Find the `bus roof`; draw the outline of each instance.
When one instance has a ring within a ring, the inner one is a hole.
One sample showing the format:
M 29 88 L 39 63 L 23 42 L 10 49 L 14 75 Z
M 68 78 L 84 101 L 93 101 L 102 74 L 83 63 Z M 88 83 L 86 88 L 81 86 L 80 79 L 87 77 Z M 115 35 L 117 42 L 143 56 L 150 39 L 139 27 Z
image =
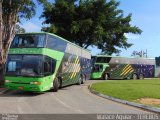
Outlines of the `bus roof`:
M 87 49 L 85 49 L 67 40 L 55 34 L 46 32 L 32 32 L 28 33 L 19 33 L 15 35 L 19 35 L 32 34 L 47 34 L 58 38 L 64 41 L 73 45 L 82 49 L 91 53 L 91 51 Z
M 95 55 L 93 56 L 100 57 L 113 57 L 117 58 L 115 57 L 120 58 L 135 58 L 140 59 L 138 58 L 143 59 L 154 59 L 156 58 L 151 58 L 139 57 L 130 57 L 118 56 L 105 55 Z

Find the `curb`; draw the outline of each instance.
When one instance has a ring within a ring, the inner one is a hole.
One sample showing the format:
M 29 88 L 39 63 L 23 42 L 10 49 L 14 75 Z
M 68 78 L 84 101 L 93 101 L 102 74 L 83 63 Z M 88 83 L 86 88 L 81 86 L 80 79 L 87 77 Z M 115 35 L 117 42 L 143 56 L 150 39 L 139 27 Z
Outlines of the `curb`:
M 92 84 L 88 86 L 89 91 L 94 94 L 96 95 L 104 98 L 110 100 L 120 103 L 127 105 L 128 105 L 139 108 L 152 112 L 154 112 L 160 114 L 160 108 L 150 107 L 152 106 L 147 106 L 142 104 L 131 102 L 124 100 L 123 100 L 109 96 L 102 94 L 92 89 L 91 88 Z

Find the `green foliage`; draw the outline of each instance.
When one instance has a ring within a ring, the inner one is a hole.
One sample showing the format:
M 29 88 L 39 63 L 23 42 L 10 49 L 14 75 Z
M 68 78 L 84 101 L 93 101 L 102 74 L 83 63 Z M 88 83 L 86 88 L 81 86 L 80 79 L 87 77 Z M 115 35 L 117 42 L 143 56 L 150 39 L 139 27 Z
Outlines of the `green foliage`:
M 13 13 L 11 14 L 16 14 L 18 18 L 16 19 L 20 20 L 20 18 L 30 19 L 31 18 L 35 15 L 36 4 L 37 3 L 31 0 L 3 0 L 2 5 L 3 9 L 3 13 L 5 13 L 4 17 L 5 16 L 8 16 L 6 15 Z M 36 1 L 40 4 L 41 4 L 45 5 L 47 2 L 47 0 L 40 0 Z M 17 14 L 18 12 L 18 16 Z
M 17 24 L 16 25 L 15 31 L 16 35 L 18 33 L 25 33 L 25 29 L 21 27 Z
M 72 40 L 72 37 L 69 35 L 71 35 L 70 31 L 72 27 L 71 24 L 72 26 L 72 22 L 74 19 L 75 10 L 75 6 L 74 4 L 75 0 L 56 0 L 55 3 L 56 4 L 46 4 L 48 5 L 44 7 L 44 11 L 42 17 L 48 16 L 47 17 L 47 18 L 44 23 L 49 24 L 50 24 L 52 25 L 50 27 L 46 27 L 42 28 L 43 31 L 47 31 L 51 32 L 56 33 L 59 35 L 64 37 L 70 40 Z M 54 24 L 51 23 L 56 23 Z
M 113 0 L 60 0 L 55 0 L 55 2 L 51 4 L 52 3 L 45 4 L 44 7 L 44 12 L 43 12 L 41 17 L 45 18 L 44 24 L 48 24 L 51 26 L 47 27 L 43 27 L 42 30 L 45 31 L 55 33 L 85 48 L 95 45 L 96 46 L 103 51 L 101 52 L 104 53 L 110 54 L 114 53 L 118 53 L 120 52 L 119 48 L 123 48 L 126 49 L 133 45 L 129 43 L 128 42 L 126 36 L 125 38 L 125 33 L 141 34 L 139 33 L 143 32 L 137 27 L 130 24 L 131 18 L 131 14 L 127 15 L 129 16 L 124 17 L 123 12 L 123 11 L 118 9 L 118 7 L 120 3 Z
M 3 12 L 4 13 L 6 14 L 3 15 L 3 19 L 6 17 L 5 21 L 7 21 L 7 19 L 8 15 L 13 14 L 11 15 L 15 15 L 19 18 L 16 19 L 23 18 L 21 17 L 29 19 L 34 15 L 35 15 L 35 3 L 29 0 L 13 0 L 15 1 L 11 0 L 3 0 L 2 4 L 3 10 L 2 8 Z M 17 22 L 16 20 L 15 22 Z

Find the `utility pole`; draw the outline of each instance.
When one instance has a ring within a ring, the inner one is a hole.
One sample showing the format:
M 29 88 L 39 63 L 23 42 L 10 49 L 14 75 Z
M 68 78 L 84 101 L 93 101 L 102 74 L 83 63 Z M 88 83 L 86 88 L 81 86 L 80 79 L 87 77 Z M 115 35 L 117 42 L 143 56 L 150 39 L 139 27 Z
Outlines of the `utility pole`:
M 146 59 L 148 57 L 147 52 L 147 48 L 146 51 Z

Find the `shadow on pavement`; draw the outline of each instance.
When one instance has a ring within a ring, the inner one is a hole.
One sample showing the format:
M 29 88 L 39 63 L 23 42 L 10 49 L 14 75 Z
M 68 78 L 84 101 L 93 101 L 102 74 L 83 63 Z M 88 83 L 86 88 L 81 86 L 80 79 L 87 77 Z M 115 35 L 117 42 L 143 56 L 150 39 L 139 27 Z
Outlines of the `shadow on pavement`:
M 57 93 L 52 91 L 54 90 L 50 90 L 43 92 L 34 92 L 28 91 L 14 90 L 5 90 L 7 91 L 3 92 L 3 94 L 0 94 L 0 97 L 34 97 L 47 94 L 52 92 L 55 93 Z M 66 90 L 69 90 L 66 88 L 70 86 L 65 86 L 67 87 L 62 87 L 61 90 L 60 88 L 58 92 Z
M 7 91 L 0 95 L 0 97 L 35 97 L 39 95 L 45 94 L 45 92 L 37 93 L 39 92 L 28 92 L 24 91 L 12 90 L 7 90 Z

